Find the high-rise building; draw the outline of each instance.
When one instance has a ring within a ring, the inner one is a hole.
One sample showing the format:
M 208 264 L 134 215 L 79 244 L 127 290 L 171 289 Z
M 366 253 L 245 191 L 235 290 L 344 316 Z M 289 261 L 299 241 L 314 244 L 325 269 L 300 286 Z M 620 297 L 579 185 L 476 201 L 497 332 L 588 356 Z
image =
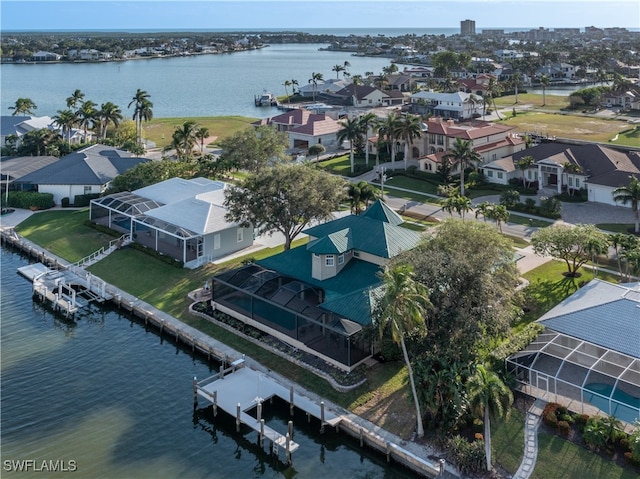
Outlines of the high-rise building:
M 471 36 L 476 34 L 475 21 L 473 20 L 468 20 L 468 19 L 460 22 L 461 31 L 461 35 L 464 36 Z

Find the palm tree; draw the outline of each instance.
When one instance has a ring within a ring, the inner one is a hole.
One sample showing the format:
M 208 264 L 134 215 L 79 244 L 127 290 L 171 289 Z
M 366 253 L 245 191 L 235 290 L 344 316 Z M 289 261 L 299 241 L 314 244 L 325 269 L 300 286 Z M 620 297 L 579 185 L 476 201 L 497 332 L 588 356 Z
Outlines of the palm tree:
M 548 76 L 543 74 L 540 78 L 540 82 L 543 92 L 543 101 L 542 106 L 546 106 L 546 90 L 550 83 L 549 77 Z
M 380 121 L 379 128 L 379 132 L 386 136 L 387 141 L 387 145 L 390 150 L 391 161 L 392 163 L 392 168 L 394 168 L 396 148 L 395 141 L 397 137 L 397 132 L 400 126 L 401 118 L 396 113 L 392 112 L 384 119 Z
M 296 86 L 299 86 L 299 84 L 297 80 L 293 79 L 291 80 L 292 90 L 292 95 L 295 95 L 296 91 Z
M 315 101 L 316 97 L 317 88 L 318 82 L 323 81 L 323 75 L 320 73 L 313 72 L 312 75 L 308 82 L 313 84 L 313 101 Z
M 522 84 L 523 80 L 522 74 L 519 72 L 514 72 L 511 79 L 515 90 L 515 101 L 516 105 L 519 101 L 518 100 L 518 92 L 519 88 Z
M 82 103 L 84 99 L 85 95 L 80 89 L 76 89 L 71 96 L 66 99 L 66 104 L 68 108 L 73 109 L 77 109 L 78 105 Z
M 374 113 L 369 112 L 369 113 L 364 114 L 359 117 L 359 123 L 363 132 L 365 136 L 365 162 L 368 167 L 369 161 L 369 144 L 368 140 L 369 134 L 369 128 L 375 124 L 377 117 Z
M 354 152 L 353 145 L 356 140 L 361 136 L 362 132 L 361 126 L 357 118 L 343 120 L 340 124 L 343 128 L 338 132 L 337 139 L 339 144 L 346 140 L 349 140 L 350 158 L 350 170 L 353 174 L 355 167 L 354 162 Z
M 414 115 L 405 115 L 401 120 L 396 131 L 398 138 L 402 139 L 404 143 L 404 168 L 406 171 L 408 164 L 409 150 L 409 146 L 413 141 L 413 140 L 421 137 L 422 131 L 421 121 L 419 117 Z
M 179 159 L 185 159 L 189 157 L 197 140 L 196 135 L 197 129 L 197 125 L 195 121 L 187 121 L 181 126 L 177 126 L 172 136 L 172 141 L 171 146 L 176 149 L 176 153 Z
M 291 81 L 287 80 L 283 83 L 283 85 L 285 88 L 285 93 L 288 100 L 289 100 L 288 89 L 288 87 L 292 85 Z
M 98 117 L 98 111 L 96 110 L 97 104 L 89 100 L 83 102 L 81 106 L 77 111 L 77 115 L 79 122 L 79 126 L 83 128 L 84 134 L 84 141 L 87 142 L 87 131 L 89 127 L 93 128 Z
M 493 105 L 494 110 L 499 119 L 501 119 L 500 114 L 496 106 L 495 101 L 495 97 L 499 96 L 502 91 L 501 87 L 497 80 L 493 77 L 491 77 L 487 86 L 486 92 L 489 96 Z
M 136 122 L 136 127 L 138 142 L 140 145 L 142 134 L 142 121 L 148 121 L 152 119 L 153 115 L 152 111 L 153 103 L 149 100 L 150 96 L 147 92 L 138 88 L 131 102 L 127 105 L 129 109 L 133 104 L 134 106 L 133 120 Z
M 111 102 L 106 102 L 101 105 L 101 109 L 98 113 L 98 119 L 99 119 L 102 137 L 106 139 L 108 126 L 111 122 L 116 129 L 123 118 L 121 110 L 118 106 Z
M 347 70 L 351 67 L 351 66 L 350 62 L 345 60 L 343 64 L 343 67 L 344 71 L 343 76 L 347 76 L 349 75 Z
M 423 285 L 415 280 L 412 266 L 404 264 L 392 268 L 386 267 L 383 275 L 384 293 L 379 305 L 378 326 L 380 336 L 390 332 L 393 341 L 401 347 L 408 373 L 417 417 L 417 433 L 419 437 L 423 437 L 424 433 L 422 422 L 422 416 L 411 365 L 408 355 L 405 340 L 406 335 L 410 333 L 426 334 L 426 313 L 431 306 L 428 289 Z
M 63 137 L 66 135 L 67 142 L 71 142 L 70 141 L 71 132 L 78 121 L 75 111 L 74 113 L 71 109 L 64 110 L 58 110 L 56 116 L 55 114 L 52 118 L 57 126 L 61 128 Z
M 478 417 L 483 417 L 484 423 L 484 439 L 487 471 L 491 471 L 491 443 L 490 420 L 491 415 L 501 417 L 509 414 L 509 409 L 513 401 L 513 395 L 509 388 L 504 384 L 496 374 L 486 369 L 481 365 L 477 365 L 476 374 L 471 377 L 467 384 L 470 405 Z
M 58 138 L 58 134 L 54 131 L 47 128 L 43 128 L 30 131 L 23 136 L 22 141 L 22 145 L 28 148 L 31 152 L 35 151 L 36 156 L 40 156 L 42 151 L 45 155 L 49 154 L 49 148 Z
M 365 181 L 361 181 L 356 184 L 354 183 L 349 184 L 347 192 L 348 198 L 350 199 L 351 209 L 352 212 L 357 215 L 369 206 L 369 203 L 375 201 L 377 198 L 377 194 L 372 185 Z M 360 207 L 364 204 L 364 207 Z
M 33 101 L 29 98 L 18 98 L 13 106 L 8 107 L 8 109 L 13 110 L 12 116 L 31 115 L 35 113 L 32 111 L 37 109 L 37 107 Z
M 195 132 L 195 138 L 199 140 L 200 142 L 200 153 L 203 154 L 204 148 L 204 141 L 209 135 L 209 130 L 205 127 L 198 127 Z
M 465 170 L 468 166 L 472 166 L 477 162 L 481 162 L 481 157 L 472 149 L 472 140 L 464 140 L 458 137 L 455 142 L 449 153 L 443 156 L 447 160 L 454 160 L 452 161 L 460 166 L 460 195 L 464 197 L 465 193 L 464 174 Z
M 630 203 L 635 219 L 635 224 L 634 231 L 636 234 L 640 233 L 640 214 L 639 210 L 640 198 L 640 179 L 635 176 L 630 176 L 630 181 L 628 185 L 619 187 L 613 190 L 612 194 L 615 202 L 621 201 L 623 205 Z
M 527 155 L 517 161 L 516 165 L 522 172 L 522 176 L 523 186 L 528 189 L 527 182 L 525 176 L 525 171 L 535 163 L 535 158 L 530 155 Z
M 341 71 L 345 71 L 345 70 L 344 66 L 337 64 L 333 66 L 332 71 L 335 71 L 336 73 L 336 79 L 339 79 L 339 74 Z

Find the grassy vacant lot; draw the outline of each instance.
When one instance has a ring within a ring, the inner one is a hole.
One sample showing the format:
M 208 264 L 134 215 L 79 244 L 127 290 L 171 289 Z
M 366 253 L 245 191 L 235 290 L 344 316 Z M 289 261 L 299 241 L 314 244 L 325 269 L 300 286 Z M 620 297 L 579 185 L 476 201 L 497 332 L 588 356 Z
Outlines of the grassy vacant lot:
M 222 138 L 232 135 L 237 132 L 246 128 L 257 119 L 238 116 L 222 116 L 218 117 L 200 117 L 178 118 L 168 118 L 154 119 L 149 122 L 143 123 L 143 136 L 152 141 L 160 148 L 164 147 L 170 144 L 176 127 L 181 126 L 187 121 L 195 121 L 200 127 L 206 127 L 209 131 L 209 135 Z
M 562 138 L 566 138 L 607 143 L 618 134 L 618 140 L 610 143 L 613 145 L 640 146 L 640 131 L 632 129 L 628 123 L 624 121 L 558 113 L 532 112 L 525 113 L 519 112 L 516 117 L 508 117 L 500 122 L 506 125 L 513 126 L 519 133 L 537 133 Z M 631 130 L 624 134 L 620 133 Z
M 543 94 L 538 94 L 522 93 L 518 95 L 518 103 L 516 103 L 515 95 L 510 95 L 499 97 L 495 99 L 496 106 L 499 108 L 509 108 L 514 107 L 518 110 L 523 107 L 534 108 L 543 108 L 546 110 L 560 110 L 569 106 L 568 96 L 549 95 L 545 95 L 543 106 Z

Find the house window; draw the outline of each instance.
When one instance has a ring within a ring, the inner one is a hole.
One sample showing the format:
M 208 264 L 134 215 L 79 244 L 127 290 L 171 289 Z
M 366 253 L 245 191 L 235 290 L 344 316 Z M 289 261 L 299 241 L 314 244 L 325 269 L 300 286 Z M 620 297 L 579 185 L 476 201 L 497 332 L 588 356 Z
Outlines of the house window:
M 238 228 L 237 231 L 237 242 L 239 242 L 239 243 L 243 241 L 243 230 L 242 228 Z
M 497 160 L 497 154 L 495 153 L 493 153 L 492 158 L 493 161 Z
M 93 193 L 92 192 L 92 187 L 90 186 L 84 186 L 84 193 L 85 195 Z
M 575 180 L 575 186 L 576 188 L 580 188 L 580 181 L 577 177 Z
M 358 258 L 360 257 L 360 253 L 358 251 L 354 251 L 353 253 L 353 257 Z
M 497 178 L 499 179 L 503 179 L 503 172 L 497 172 Z
M 487 170 L 487 177 L 493 177 L 494 175 L 493 176 L 493 171 L 491 170 Z
M 568 179 L 568 186 L 573 186 L 573 178 L 569 176 Z
M 325 266 L 329 267 L 333 267 L 335 264 L 335 256 L 333 255 L 326 255 L 325 258 Z
M 214 250 L 216 250 L 220 249 L 221 245 L 221 238 L 220 234 L 216 234 L 215 236 L 214 234 Z
M 532 173 L 531 170 L 528 170 L 527 172 L 527 176 L 530 181 L 532 177 Z
M 341 265 L 344 263 L 344 254 L 340 254 L 338 257 L 338 264 Z

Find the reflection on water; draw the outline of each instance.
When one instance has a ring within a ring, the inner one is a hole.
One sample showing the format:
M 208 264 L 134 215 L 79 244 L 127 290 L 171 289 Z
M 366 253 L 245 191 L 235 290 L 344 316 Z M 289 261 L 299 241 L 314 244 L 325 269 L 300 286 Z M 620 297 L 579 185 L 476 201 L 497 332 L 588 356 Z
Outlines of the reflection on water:
M 78 477 L 105 478 L 227 478 L 268 477 L 273 478 L 412 477 L 401 468 L 389 467 L 384 459 L 329 428 L 320 436 L 317 420 L 307 424 L 305 414 L 294 416 L 295 439 L 301 446 L 293 455 L 293 466 L 287 466 L 281 451 L 280 461 L 259 446 L 256 432 L 243 429 L 236 434 L 234 419 L 221 413 L 214 419 L 209 408 L 193 409 L 192 377 L 209 377 L 217 368 L 155 333 L 117 311 L 93 307 L 70 321 L 54 316 L 48 309 L 31 299 L 31 285 L 16 273 L 16 268 L 27 263 L 18 255 L 2 247 L 0 251 L 2 274 L 1 303 L 2 403 L 1 460 L 76 461 Z M 264 416 L 270 426 L 286 432 L 289 410 L 274 401 L 273 405 L 265 406 Z M 17 473 L 4 469 L 1 477 L 33 477 L 33 472 Z M 40 477 L 70 477 L 68 472 L 49 473 Z

